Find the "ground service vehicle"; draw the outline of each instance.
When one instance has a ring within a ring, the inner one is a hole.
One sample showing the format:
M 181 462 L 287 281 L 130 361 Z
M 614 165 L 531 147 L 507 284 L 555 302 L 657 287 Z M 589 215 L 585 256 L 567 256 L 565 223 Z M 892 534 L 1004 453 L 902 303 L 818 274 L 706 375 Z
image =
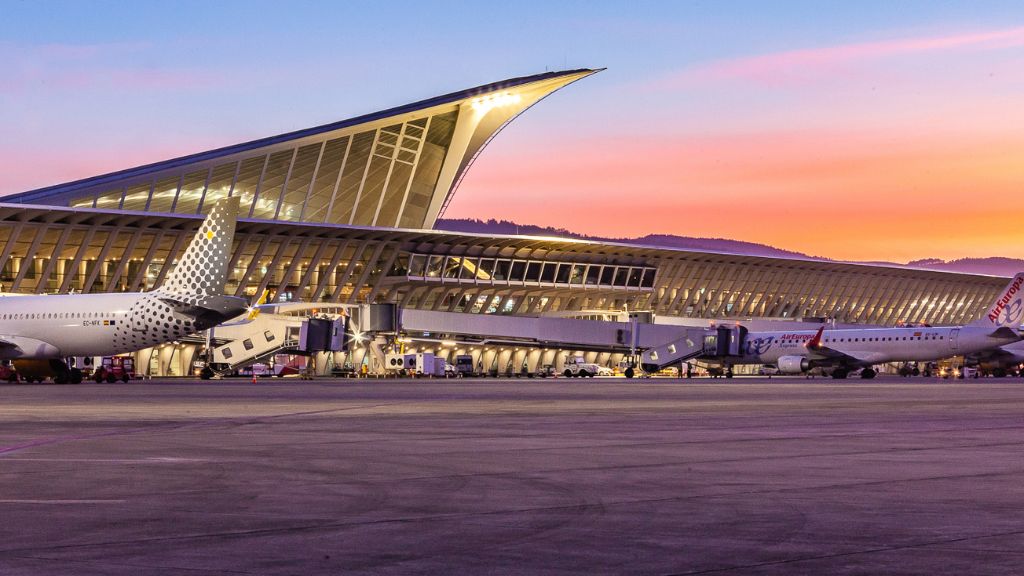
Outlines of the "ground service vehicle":
M 135 377 L 134 362 L 134 357 L 126 356 L 103 357 L 101 366 L 96 369 L 93 374 L 93 378 L 97 383 L 104 382 L 113 383 L 119 380 L 126 382 Z
M 415 363 L 413 367 L 415 376 L 420 377 L 426 376 L 437 377 L 445 377 L 445 367 L 447 363 L 444 359 L 436 356 L 432 353 L 419 353 L 415 355 Z
M 537 377 L 542 378 L 555 377 L 556 373 L 554 365 L 549 364 L 545 364 L 537 370 L 536 375 Z
M 473 367 L 473 357 L 470 355 L 456 355 L 454 367 L 457 376 L 467 377 L 475 375 Z
M 564 367 L 563 375 L 567 377 L 593 377 L 599 373 L 600 368 L 597 364 L 586 362 L 583 357 L 577 356 L 568 359 Z

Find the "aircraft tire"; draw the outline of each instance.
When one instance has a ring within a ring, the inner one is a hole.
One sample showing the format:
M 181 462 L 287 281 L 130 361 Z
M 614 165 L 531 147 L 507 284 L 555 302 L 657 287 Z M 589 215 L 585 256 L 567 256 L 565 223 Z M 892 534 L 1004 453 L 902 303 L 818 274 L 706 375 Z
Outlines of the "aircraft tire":
M 83 376 L 81 370 L 77 368 L 72 368 L 70 371 L 70 382 L 73 384 L 79 384 L 83 382 Z
M 876 374 L 875 369 L 867 368 L 861 371 L 861 379 L 871 379 L 875 378 Z
M 625 377 L 628 379 L 632 379 L 635 375 L 635 371 L 633 367 L 628 367 L 624 372 Z
M 58 374 L 52 377 L 55 384 L 65 384 L 69 383 L 69 377 L 64 374 Z
M 838 369 L 832 371 L 832 377 L 835 379 L 847 379 L 848 373 L 844 370 Z

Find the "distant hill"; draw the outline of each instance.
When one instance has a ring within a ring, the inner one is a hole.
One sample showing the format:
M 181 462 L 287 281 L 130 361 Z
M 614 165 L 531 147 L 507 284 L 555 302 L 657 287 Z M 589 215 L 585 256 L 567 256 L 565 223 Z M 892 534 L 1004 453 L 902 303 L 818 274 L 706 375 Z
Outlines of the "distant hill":
M 762 244 L 718 238 L 700 238 L 663 234 L 654 234 L 633 238 L 618 238 L 591 236 L 573 232 L 565 229 L 518 223 L 504 220 L 454 219 L 439 219 L 435 225 L 435 229 L 472 233 L 516 235 L 528 235 L 551 236 L 605 242 L 612 242 L 693 250 L 704 250 L 756 256 L 810 258 L 825 260 L 798 252 L 785 250 Z
M 801 258 L 826 261 L 831 259 L 777 248 L 763 244 L 719 238 L 701 238 L 662 234 L 651 234 L 634 238 L 614 238 L 584 235 L 566 229 L 518 223 L 505 220 L 453 219 L 438 219 L 435 229 L 469 233 L 548 236 L 606 242 L 612 242 L 690 250 L 722 252 L 736 254 L 770 257 Z M 949 261 L 938 259 L 919 259 L 904 264 L 889 262 L 865 262 L 873 264 L 976 274 L 983 274 L 1008 277 L 1024 270 L 1024 260 L 1001 257 L 966 258 Z
M 985 258 L 966 258 L 949 261 L 934 259 L 919 260 L 908 262 L 905 266 L 967 273 L 982 274 L 1011 277 L 1024 270 L 1024 260 L 1004 257 L 987 257 Z

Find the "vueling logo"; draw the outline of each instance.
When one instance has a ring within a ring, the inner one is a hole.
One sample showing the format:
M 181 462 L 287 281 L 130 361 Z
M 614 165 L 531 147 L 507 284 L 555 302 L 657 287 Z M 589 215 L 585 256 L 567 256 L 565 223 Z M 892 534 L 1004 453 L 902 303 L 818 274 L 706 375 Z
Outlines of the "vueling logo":
M 1022 310 L 1022 304 L 1019 297 L 1015 299 L 1013 297 L 1021 292 L 1021 284 L 1024 284 L 1024 277 L 1017 277 L 1004 294 L 991 309 L 987 317 L 991 322 L 1004 323 L 1011 323 L 1015 321 L 1020 317 Z M 1000 321 L 1000 316 L 1004 317 Z

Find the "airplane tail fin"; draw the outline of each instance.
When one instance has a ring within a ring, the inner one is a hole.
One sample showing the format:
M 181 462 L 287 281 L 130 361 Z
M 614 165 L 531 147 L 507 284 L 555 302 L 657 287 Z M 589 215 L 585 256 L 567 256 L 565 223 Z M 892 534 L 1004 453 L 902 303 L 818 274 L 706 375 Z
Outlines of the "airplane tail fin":
M 811 350 L 816 349 L 820 346 L 824 330 L 824 326 L 821 326 L 813 337 L 805 343 L 805 347 Z
M 1017 274 L 999 294 L 997 298 L 990 306 L 983 317 L 969 324 L 971 326 L 989 328 L 995 331 L 1005 328 L 1011 329 L 1015 333 L 1021 326 L 1024 315 L 1024 271 Z
M 217 201 L 201 225 L 173 270 L 158 289 L 167 294 L 204 296 L 211 295 L 222 295 L 228 271 L 228 265 L 232 253 L 233 241 L 239 207 L 239 197 L 232 197 Z

